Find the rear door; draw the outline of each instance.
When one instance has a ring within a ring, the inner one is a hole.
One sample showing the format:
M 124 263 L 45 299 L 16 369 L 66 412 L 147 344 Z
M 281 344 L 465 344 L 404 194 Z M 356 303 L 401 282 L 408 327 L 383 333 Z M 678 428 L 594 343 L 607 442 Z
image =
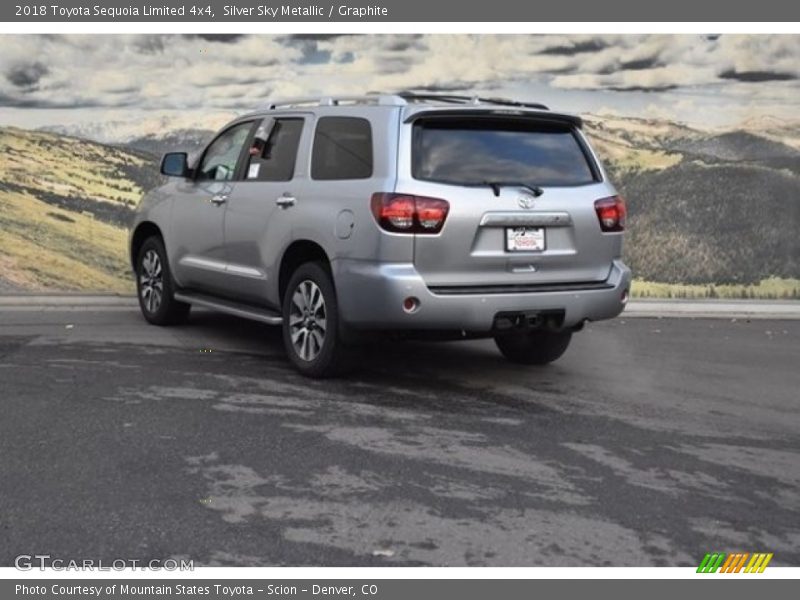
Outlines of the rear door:
M 448 200 L 451 210 L 439 235 L 415 235 L 414 264 L 429 286 L 508 286 L 602 281 L 608 277 L 612 258 L 620 254 L 620 235 L 601 233 L 593 201 L 614 194 L 613 187 L 602 181 L 602 173 L 580 132 L 569 122 L 518 115 L 457 115 L 437 116 L 433 114 L 406 123 L 401 129 L 401 163 L 397 191 Z
M 303 178 L 296 173 L 296 166 L 308 161 L 303 154 L 303 161 L 298 160 L 300 146 L 308 147 L 306 124 L 308 115 L 282 113 L 279 117 L 266 119 L 260 123 L 249 142 L 241 180 L 232 190 L 228 199 L 224 225 L 227 266 L 227 294 L 237 299 L 259 304 L 268 303 L 268 281 L 277 279 L 278 274 L 269 271 L 276 265 L 279 253 L 287 246 L 292 235 L 292 220 L 298 204 L 302 203 Z

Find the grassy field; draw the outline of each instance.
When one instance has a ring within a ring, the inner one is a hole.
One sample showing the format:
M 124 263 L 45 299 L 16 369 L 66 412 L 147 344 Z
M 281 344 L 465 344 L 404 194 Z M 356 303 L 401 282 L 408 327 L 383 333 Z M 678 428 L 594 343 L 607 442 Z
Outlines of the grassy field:
M 126 253 L 126 226 L 143 191 L 159 183 L 155 157 L 142 152 L 49 133 L 0 127 L 0 290 L 132 293 L 133 285 Z M 661 141 L 691 134 L 678 126 L 620 119 L 588 125 L 589 133 L 608 164 L 630 189 L 631 227 L 625 257 L 636 273 L 645 278 L 678 281 L 729 280 L 731 268 L 744 279 L 772 273 L 795 277 L 796 269 L 785 266 L 795 259 L 796 238 L 791 201 L 781 210 L 766 211 L 766 224 L 756 230 L 760 244 L 731 244 L 729 240 L 741 238 L 738 205 L 749 205 L 753 185 L 768 188 L 769 198 L 797 198 L 796 174 L 749 163 L 696 167 L 696 160 L 682 162 L 682 154 L 664 148 Z M 672 284 L 642 279 L 634 280 L 632 295 L 637 298 L 719 298 L 800 299 L 800 279 L 771 277 L 754 284 Z M 711 149 L 748 148 L 752 140 L 729 136 Z M 787 220 L 777 221 L 770 214 L 787 214 Z M 689 221 L 677 226 L 679 217 Z M 717 276 L 724 267 L 729 271 Z
M 144 182 L 139 174 L 154 170 L 145 156 L 112 147 L 67 137 L 12 128 L 0 128 L 0 281 L 12 289 L 38 291 L 43 290 L 129 292 L 133 289 L 125 250 L 127 237 L 125 223 L 142 194 Z
M 29 196 L 17 193 L 0 192 L 0 275 L 17 288 L 33 290 L 46 290 L 131 292 L 133 289 L 125 250 L 127 235 L 124 229 L 96 220 L 92 216 L 65 210 L 47 204 Z
M 640 280 L 634 280 L 632 287 L 632 296 L 636 298 L 661 298 L 712 299 L 716 298 L 727 299 L 768 299 L 777 300 L 800 299 L 800 279 L 785 279 L 773 277 L 764 279 L 758 283 L 749 285 L 739 284 L 677 284 L 663 283 Z
M 13 128 L 5 128 L 0 133 L 0 180 L 13 182 L 24 187 L 65 197 L 74 196 L 101 203 L 118 204 L 129 207 L 135 206 L 144 190 L 128 176 L 131 170 L 145 168 L 148 164 L 144 157 L 112 147 L 61 136 Z

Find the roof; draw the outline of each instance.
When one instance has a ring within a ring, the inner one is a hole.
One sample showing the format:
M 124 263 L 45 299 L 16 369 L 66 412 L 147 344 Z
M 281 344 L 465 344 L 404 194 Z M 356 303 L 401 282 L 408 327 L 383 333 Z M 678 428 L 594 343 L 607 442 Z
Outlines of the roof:
M 548 107 L 541 103 L 520 101 L 504 98 L 445 94 L 423 93 L 404 91 L 390 94 L 370 93 L 365 95 L 341 96 L 316 96 L 289 98 L 271 101 L 259 110 L 245 116 L 267 115 L 272 111 L 284 109 L 347 106 L 378 106 L 410 108 L 409 119 L 428 113 L 428 108 L 443 112 L 448 109 L 453 112 L 466 110 L 481 111 L 492 109 L 504 113 L 510 112 L 526 114 L 532 113 L 538 117 L 570 122 L 579 127 L 583 124 L 579 116 L 551 112 Z

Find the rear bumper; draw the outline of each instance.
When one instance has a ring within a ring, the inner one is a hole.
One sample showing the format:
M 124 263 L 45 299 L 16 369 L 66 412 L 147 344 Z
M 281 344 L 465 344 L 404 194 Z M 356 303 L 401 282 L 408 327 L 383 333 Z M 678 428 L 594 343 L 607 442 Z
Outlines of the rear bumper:
M 564 311 L 563 327 L 573 327 L 587 320 L 593 321 L 612 318 L 620 314 L 624 307 L 622 293 L 630 288 L 631 272 L 620 260 L 613 260 L 605 285 L 589 284 L 583 289 L 577 284 L 542 288 L 543 291 L 523 291 L 491 293 L 470 293 L 462 287 L 456 292 L 431 291 L 413 265 L 408 263 L 374 263 L 341 259 L 333 262 L 333 269 L 341 317 L 348 325 L 359 329 L 402 330 L 462 330 L 474 333 L 486 333 L 491 332 L 497 313 L 544 311 Z M 403 310 L 403 300 L 411 295 L 421 301 L 417 310 L 410 314 Z

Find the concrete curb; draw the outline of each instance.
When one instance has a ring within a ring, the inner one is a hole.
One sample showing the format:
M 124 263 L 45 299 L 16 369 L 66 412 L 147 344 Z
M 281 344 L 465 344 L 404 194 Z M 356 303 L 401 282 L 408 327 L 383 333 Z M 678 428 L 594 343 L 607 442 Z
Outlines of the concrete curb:
M 629 302 L 622 316 L 626 318 L 708 318 L 737 319 L 770 319 L 793 320 L 800 319 L 800 302 L 796 301 L 716 300 L 633 300 Z
M 96 308 L 138 308 L 137 298 L 133 295 L 96 294 L 6 294 L 0 296 L 0 310 L 27 308 L 33 310 L 43 308 L 83 309 Z
M 622 318 L 691 318 L 800 320 L 800 301 L 709 300 L 659 300 L 642 299 L 629 301 Z M 45 311 L 138 310 L 137 299 L 132 295 L 98 294 L 0 294 L 0 311 Z

